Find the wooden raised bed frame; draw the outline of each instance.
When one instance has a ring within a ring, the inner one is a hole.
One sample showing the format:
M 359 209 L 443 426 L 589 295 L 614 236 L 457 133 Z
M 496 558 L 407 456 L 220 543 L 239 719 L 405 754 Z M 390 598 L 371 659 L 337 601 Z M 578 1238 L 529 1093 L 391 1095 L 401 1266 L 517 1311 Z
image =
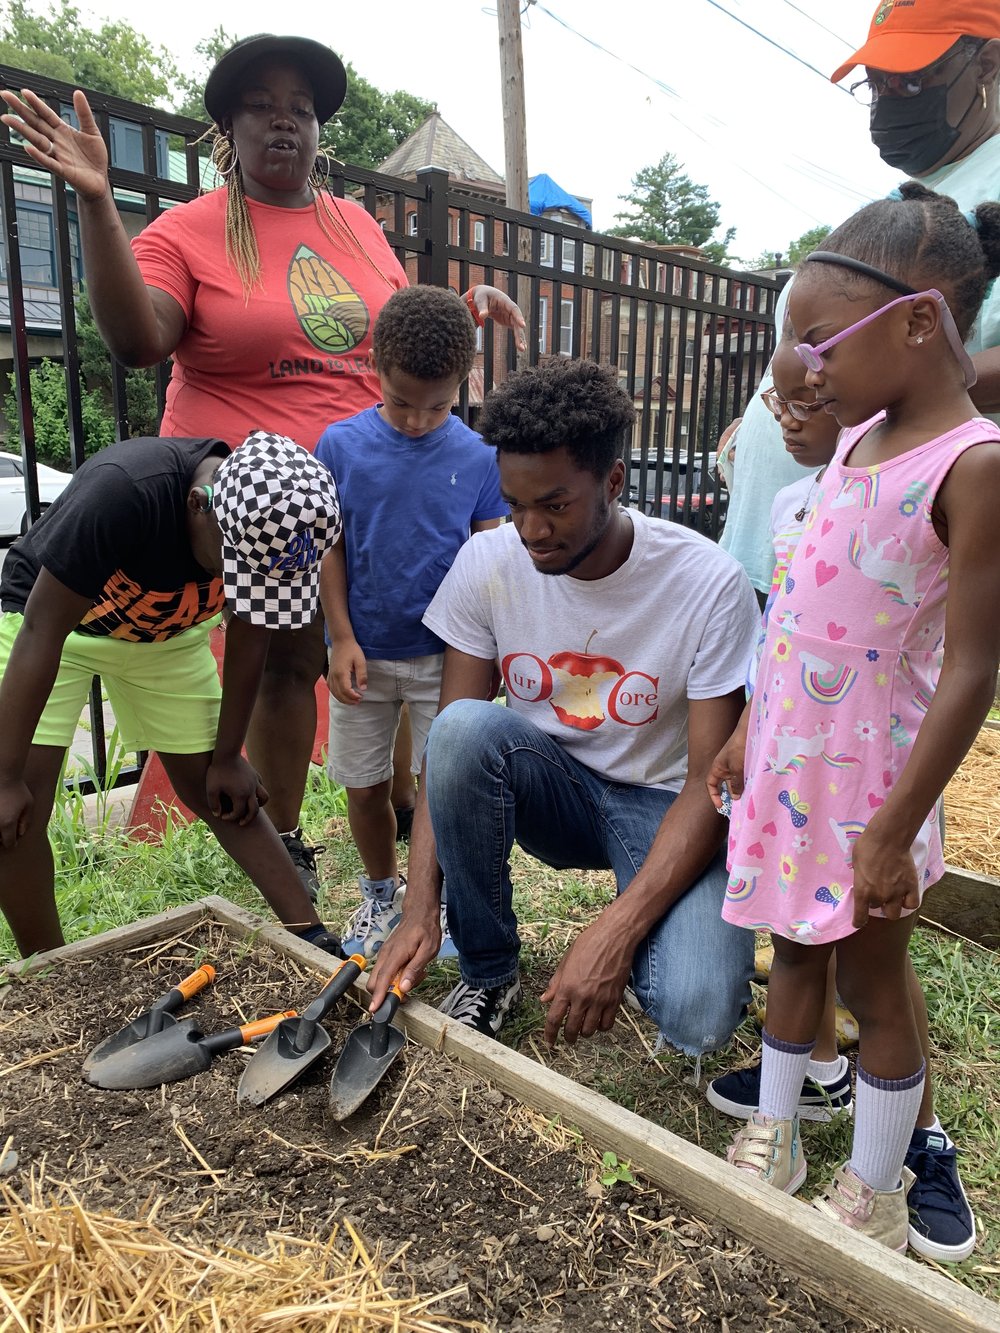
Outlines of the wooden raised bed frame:
M 706 1220 L 726 1225 L 838 1307 L 923 1333 L 977 1330 L 1000 1333 L 1000 1307 L 926 1267 L 830 1223 L 804 1204 L 746 1179 L 720 1159 L 525 1056 L 445 1018 L 437 1010 L 411 998 L 397 1018 L 410 1039 L 454 1059 L 523 1104 L 580 1129 L 597 1149 L 612 1151 Z M 292 958 L 321 977 L 329 971 L 329 956 L 218 896 L 207 896 L 199 901 L 11 965 L 9 971 L 19 975 L 167 937 L 208 918 L 217 921 L 238 939 L 251 936 L 280 954 Z M 359 999 L 365 988 L 356 984 Z

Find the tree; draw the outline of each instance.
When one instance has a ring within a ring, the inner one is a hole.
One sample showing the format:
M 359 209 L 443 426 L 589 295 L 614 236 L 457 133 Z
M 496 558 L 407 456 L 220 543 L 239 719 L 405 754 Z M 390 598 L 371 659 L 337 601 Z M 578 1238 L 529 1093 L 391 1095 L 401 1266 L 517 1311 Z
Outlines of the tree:
M 827 224 L 821 224 L 803 233 L 797 240 L 790 241 L 787 256 L 787 263 L 789 267 L 794 267 L 808 254 L 813 250 L 819 248 L 832 229 Z
M 352 165 L 377 168 L 393 150 L 414 132 L 435 109 L 435 105 L 405 91 L 383 92 L 364 78 L 347 62 L 348 87 L 344 104 L 323 130 L 321 141 L 337 158 Z
M 39 461 L 65 470 L 70 464 L 68 410 L 65 370 L 63 365 L 46 357 L 29 371 L 36 445 Z M 114 422 L 98 390 L 82 391 L 82 412 L 85 452 L 89 456 L 115 439 Z M 12 428 L 18 426 L 19 415 L 12 374 L 8 375 L 9 389 L 4 401 L 4 412 Z
M 88 392 L 96 392 L 105 409 L 114 436 L 111 360 L 108 350 L 97 328 L 85 289 L 81 290 L 76 301 L 76 327 L 81 375 Z M 126 411 L 130 436 L 151 436 L 157 434 L 160 416 L 156 393 L 155 370 L 151 367 L 125 369 Z
M 694 182 L 683 172 L 682 165 L 671 153 L 666 153 L 657 164 L 643 168 L 633 179 L 631 194 L 619 197 L 631 208 L 615 215 L 620 224 L 608 230 L 610 235 L 633 237 L 651 244 L 685 244 L 701 248 L 715 262 L 726 262 L 728 247 L 735 233 L 735 228 L 728 228 L 721 240 L 710 240 L 719 225 L 720 205 L 710 198 L 706 186 Z
M 743 267 L 750 272 L 777 268 L 795 268 L 808 253 L 819 248 L 832 229 L 824 224 L 820 224 L 805 232 L 797 239 L 789 242 L 786 250 L 767 250 L 753 260 L 741 261 Z
M 178 76 L 174 60 L 166 49 L 156 46 L 125 22 L 103 22 L 99 28 L 88 28 L 76 6 L 64 0 L 50 18 L 32 13 L 23 0 L 8 0 L 0 12 L 0 62 L 49 77 L 147 105 L 163 105 L 171 103 L 171 86 Z
M 205 83 L 211 70 L 223 54 L 236 42 L 237 38 L 227 33 L 221 25 L 211 35 L 196 44 L 195 51 L 201 59 L 201 70 L 194 76 L 182 75 L 179 81 L 182 96 L 176 108 L 177 114 L 201 121 L 208 119 L 203 100 Z

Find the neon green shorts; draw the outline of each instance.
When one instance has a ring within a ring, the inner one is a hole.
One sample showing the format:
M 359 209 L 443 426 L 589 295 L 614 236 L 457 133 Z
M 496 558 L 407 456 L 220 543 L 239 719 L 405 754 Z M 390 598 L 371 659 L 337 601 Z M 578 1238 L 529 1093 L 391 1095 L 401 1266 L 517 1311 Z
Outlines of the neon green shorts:
M 220 708 L 221 690 L 218 669 L 209 644 L 209 632 L 219 622 L 216 617 L 161 642 L 139 643 L 72 632 L 66 639 L 57 676 L 33 737 L 33 744 L 67 748 L 72 741 L 95 674 L 101 677 L 126 750 L 147 749 L 179 754 L 210 752 L 214 748 Z M 14 642 L 24 620 L 20 613 L 8 612 L 0 615 L 0 678 L 6 671 Z

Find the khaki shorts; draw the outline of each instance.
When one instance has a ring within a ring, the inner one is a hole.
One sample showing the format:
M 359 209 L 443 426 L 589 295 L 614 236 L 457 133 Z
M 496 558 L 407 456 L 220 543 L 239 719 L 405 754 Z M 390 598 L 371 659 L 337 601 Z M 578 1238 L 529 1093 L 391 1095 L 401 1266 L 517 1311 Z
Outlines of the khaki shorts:
M 218 621 L 216 617 L 161 642 L 139 643 L 72 632 L 65 641 L 56 679 L 33 736 L 33 745 L 67 748 L 72 741 L 95 674 L 101 676 L 125 749 L 181 754 L 210 752 L 214 748 L 219 716 L 221 692 L 218 669 L 209 644 L 209 634 Z M 22 614 L 10 612 L 0 615 L 0 678 L 5 673 L 14 643 L 23 623 Z
M 418 775 L 429 730 L 437 711 L 442 675 L 443 653 L 407 659 L 367 661 L 368 685 L 363 700 L 357 705 L 344 705 L 331 696 L 329 706 L 330 729 L 327 762 L 328 774 L 333 781 L 349 788 L 372 787 L 393 776 L 393 749 L 403 701 L 408 704 L 413 742 L 411 771 Z

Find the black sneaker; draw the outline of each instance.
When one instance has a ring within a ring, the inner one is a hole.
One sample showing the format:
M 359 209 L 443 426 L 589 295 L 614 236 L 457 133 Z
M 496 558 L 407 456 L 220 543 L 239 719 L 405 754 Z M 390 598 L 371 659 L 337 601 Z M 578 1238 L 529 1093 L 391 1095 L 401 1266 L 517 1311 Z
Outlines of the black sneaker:
M 325 845 L 312 846 L 305 844 L 299 829 L 291 833 L 282 834 L 281 838 L 298 873 L 300 879 L 312 903 L 317 904 L 321 888 L 318 876 L 316 860 L 317 854 L 326 851 Z
M 440 1012 L 488 1037 L 497 1037 L 508 1015 L 521 999 L 521 985 L 518 977 L 505 986 L 490 988 L 477 988 L 462 982 L 458 983 L 439 1006 Z
M 712 1106 L 729 1115 L 747 1120 L 759 1106 L 761 1066 L 759 1062 L 753 1066 L 720 1076 L 708 1084 L 705 1095 Z M 804 1080 L 797 1109 L 800 1120 L 829 1121 L 837 1114 L 843 1112 L 850 1113 L 853 1108 L 849 1068 L 845 1059 L 842 1076 L 828 1083 L 818 1081 L 807 1076 Z
M 289 932 L 301 939 L 312 944 L 333 956 L 341 959 L 345 957 L 340 939 L 321 924 L 301 930 L 293 930 Z
M 396 841 L 405 843 L 409 841 L 412 829 L 414 814 L 414 806 L 394 809 L 394 813 L 396 821 Z
M 920 1255 L 946 1263 L 956 1263 L 970 1257 L 975 1245 L 976 1233 L 973 1215 L 958 1174 L 955 1146 L 947 1147 L 947 1138 L 941 1130 L 915 1128 L 904 1163 L 916 1176 L 908 1195 L 910 1218 L 907 1244 Z

